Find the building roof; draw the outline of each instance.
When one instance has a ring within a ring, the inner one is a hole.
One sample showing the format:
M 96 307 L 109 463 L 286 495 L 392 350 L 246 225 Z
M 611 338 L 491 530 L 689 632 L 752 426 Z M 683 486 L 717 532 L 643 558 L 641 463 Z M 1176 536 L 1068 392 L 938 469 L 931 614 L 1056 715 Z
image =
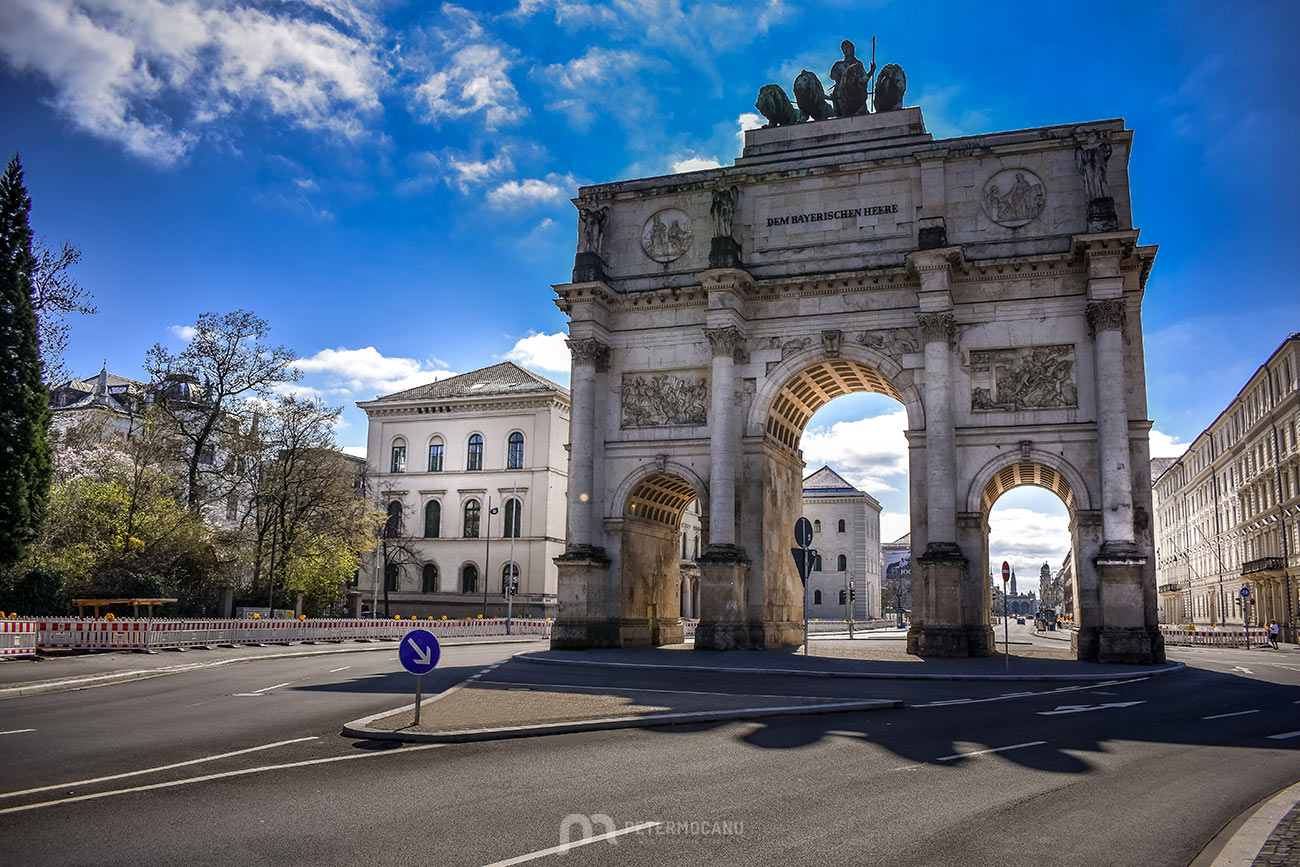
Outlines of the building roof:
M 1153 485 L 1159 478 L 1169 467 L 1178 462 L 1179 457 L 1159 457 L 1151 459 L 1150 465 L 1150 475 Z
M 377 397 L 374 401 L 420 401 L 512 395 L 555 393 L 568 398 L 569 390 L 512 362 L 507 361 L 463 374 L 394 393 Z
M 803 480 L 803 488 L 805 495 L 810 493 L 823 495 L 834 494 L 864 494 L 827 465 L 823 466 Z
M 911 544 L 910 530 L 907 534 L 905 534 L 892 542 L 885 544 L 889 547 L 906 547 L 910 548 Z

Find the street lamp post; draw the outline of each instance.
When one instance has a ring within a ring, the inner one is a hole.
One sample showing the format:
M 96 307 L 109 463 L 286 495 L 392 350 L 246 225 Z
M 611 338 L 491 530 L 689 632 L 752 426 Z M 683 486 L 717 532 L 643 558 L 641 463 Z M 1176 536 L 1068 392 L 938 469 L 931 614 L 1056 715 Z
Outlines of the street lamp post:
M 514 504 L 514 525 L 507 528 L 510 533 L 510 542 L 508 566 L 510 572 L 506 582 L 505 590 L 506 594 L 506 635 L 511 634 L 512 605 L 518 571 L 513 558 L 515 538 L 518 534 L 522 511 L 517 496 L 517 484 L 512 497 Z M 511 513 L 507 512 L 507 522 Z
M 498 509 L 491 506 L 491 496 L 487 500 L 487 507 L 485 521 L 485 558 L 483 580 L 483 601 L 482 618 L 486 619 L 487 615 L 488 587 L 488 581 L 490 573 L 490 520 L 492 515 L 497 513 Z

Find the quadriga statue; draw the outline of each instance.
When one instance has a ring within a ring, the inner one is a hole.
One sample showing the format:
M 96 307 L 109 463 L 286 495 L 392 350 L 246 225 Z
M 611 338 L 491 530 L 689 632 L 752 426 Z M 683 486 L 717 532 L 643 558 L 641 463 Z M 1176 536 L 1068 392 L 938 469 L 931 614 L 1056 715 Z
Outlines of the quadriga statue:
M 840 116 L 844 117 L 857 115 L 866 113 L 866 101 L 868 93 L 868 75 L 861 62 L 848 65 L 843 74 L 842 79 L 836 86 L 835 93 Z
M 759 92 L 755 107 L 768 121 L 763 128 L 788 125 L 796 123 L 799 119 L 798 115 L 787 95 L 780 85 L 772 83 L 764 85 Z
M 903 101 L 906 88 L 906 78 L 903 70 L 899 65 L 891 63 L 884 66 L 881 70 L 876 83 L 874 102 L 874 108 L 876 112 L 900 110 L 903 106 Z
M 830 106 L 822 85 L 815 73 L 805 69 L 800 72 L 794 83 L 795 99 L 801 113 L 800 122 L 808 120 L 821 121 L 826 120 L 830 115 Z

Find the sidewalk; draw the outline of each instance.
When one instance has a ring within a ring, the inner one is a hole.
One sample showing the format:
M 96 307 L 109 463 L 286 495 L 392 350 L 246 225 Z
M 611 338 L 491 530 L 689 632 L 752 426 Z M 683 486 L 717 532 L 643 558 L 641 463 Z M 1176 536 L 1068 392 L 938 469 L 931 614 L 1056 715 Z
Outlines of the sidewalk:
M 181 651 L 167 650 L 149 654 L 132 651 L 110 651 L 63 655 L 34 659 L 11 659 L 0 662 L 0 699 L 67 691 L 187 672 L 236 663 L 374 651 L 395 652 L 397 641 L 349 642 L 336 643 L 254 646 Z M 545 640 L 534 637 L 491 636 L 480 638 L 450 639 L 440 643 L 445 646 L 506 643 L 524 645 Z

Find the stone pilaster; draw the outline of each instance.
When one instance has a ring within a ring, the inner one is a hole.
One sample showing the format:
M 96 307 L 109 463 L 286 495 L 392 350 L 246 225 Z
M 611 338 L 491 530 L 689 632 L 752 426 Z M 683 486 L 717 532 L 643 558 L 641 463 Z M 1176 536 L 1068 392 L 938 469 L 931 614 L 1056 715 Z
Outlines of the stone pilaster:
M 710 546 L 735 546 L 736 540 L 735 499 L 735 481 L 740 444 L 737 429 L 735 408 L 734 353 L 741 334 L 737 328 L 729 326 L 704 330 L 712 349 L 712 364 L 709 517 Z
M 596 374 L 608 368 L 609 347 L 596 338 L 567 340 L 572 356 L 571 387 L 570 470 L 569 478 L 567 551 L 582 551 L 596 548 L 595 526 L 596 500 L 594 465 L 596 448 Z
M 1132 474 L 1129 435 L 1123 333 L 1125 321 L 1125 301 L 1120 297 L 1088 302 L 1087 316 L 1094 334 L 1097 405 L 1098 445 L 1102 497 L 1103 538 L 1105 547 L 1131 550 L 1134 546 Z

